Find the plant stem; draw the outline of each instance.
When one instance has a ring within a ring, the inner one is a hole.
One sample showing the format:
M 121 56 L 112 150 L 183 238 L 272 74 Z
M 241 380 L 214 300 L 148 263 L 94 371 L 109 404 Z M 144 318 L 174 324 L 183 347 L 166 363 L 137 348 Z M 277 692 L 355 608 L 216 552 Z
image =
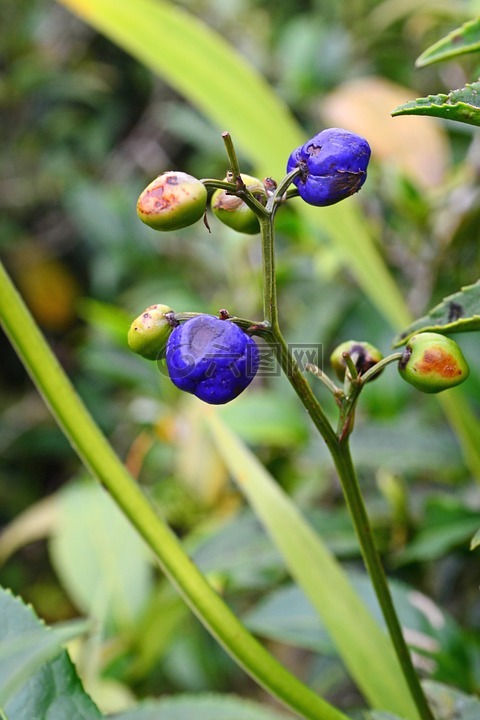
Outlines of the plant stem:
M 349 446 L 349 431 L 339 428 L 338 435 L 333 429 L 322 408 L 288 348 L 279 326 L 276 289 L 274 236 L 273 219 L 273 207 L 270 219 L 261 220 L 263 269 L 264 277 L 264 304 L 266 320 L 271 324 L 266 338 L 271 345 L 284 372 L 328 447 L 337 471 L 359 543 L 364 561 L 373 586 L 400 665 L 419 715 L 422 720 L 434 720 L 412 662 L 409 650 L 404 638 L 379 554 L 374 541 L 372 530 L 352 461 Z M 346 423 L 353 422 L 354 403 L 351 405 L 349 417 L 345 418 Z M 395 357 L 387 359 L 390 363 Z
M 424 720 L 434 720 L 411 659 L 410 653 L 402 632 L 400 623 L 397 616 L 379 553 L 375 544 L 372 530 L 352 461 L 348 440 L 348 433 L 343 439 L 335 433 L 305 378 L 289 352 L 281 333 L 272 332 L 269 337 L 272 347 L 277 348 L 277 357 L 287 377 L 328 447 L 337 470 L 347 504 L 361 549 L 362 555 L 381 609 L 401 668 L 420 716 Z
M 273 213 L 265 217 L 259 217 L 259 219 L 262 241 L 263 287 L 263 308 L 265 321 L 272 331 L 274 335 L 274 341 L 281 335 L 278 323 L 278 309 L 276 285 L 275 255 L 274 246 L 274 238 Z
M 336 468 L 341 480 L 343 490 L 349 511 L 352 518 L 360 545 L 363 558 L 373 586 L 387 627 L 406 680 L 422 720 L 434 720 L 413 664 L 410 652 L 404 638 L 400 622 L 397 615 L 380 556 L 376 547 L 370 523 L 351 456 L 348 434 L 344 440 L 340 440 L 334 459 Z
M 187 556 L 175 535 L 161 519 L 121 462 L 97 426 L 62 369 L 0 262 L 0 317 L 5 330 L 30 375 L 62 429 L 85 466 L 104 486 L 158 558 L 162 568 L 193 611 L 216 639 L 246 672 L 270 693 L 306 720 L 348 720 L 345 715 L 325 701 L 286 670 L 245 628 L 211 587 L 206 579 Z
M 235 177 L 240 177 L 240 168 L 234 145 L 231 136 L 229 132 L 222 132 L 222 138 L 224 142 L 226 152 L 229 159 L 230 165 L 230 169 Z

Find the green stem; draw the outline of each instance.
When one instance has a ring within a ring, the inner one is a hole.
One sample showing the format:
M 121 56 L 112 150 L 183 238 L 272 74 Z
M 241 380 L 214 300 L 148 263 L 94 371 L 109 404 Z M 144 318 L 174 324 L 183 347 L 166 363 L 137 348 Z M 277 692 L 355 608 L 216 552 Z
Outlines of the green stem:
M 276 288 L 273 210 L 269 221 L 261 221 L 265 316 L 271 327 L 266 338 L 271 345 L 284 372 L 329 449 L 339 477 L 361 550 L 362 555 L 386 623 L 398 660 L 421 720 L 434 720 L 413 664 L 394 606 L 387 580 L 378 551 L 375 544 L 372 530 L 352 461 L 348 442 L 349 432 L 335 432 L 308 383 L 291 354 L 279 327 Z M 345 420 L 354 420 L 352 416 Z M 350 409 L 353 414 L 354 405 Z
M 275 336 L 275 341 L 281 335 L 278 323 L 278 311 L 275 264 L 273 215 L 271 214 L 265 217 L 259 217 L 262 243 L 263 283 L 263 306 L 265 322 L 272 330 Z
M 86 467 L 102 483 L 157 557 L 163 570 L 204 625 L 245 671 L 270 693 L 306 720 L 347 720 L 346 716 L 321 698 L 292 675 L 249 633 L 209 584 L 184 551 L 176 536 L 161 519 L 114 452 L 88 412 L 39 330 L 0 262 L 0 316 L 5 330 L 30 375 L 63 431 Z
M 404 638 L 400 622 L 397 615 L 380 556 L 376 547 L 370 523 L 351 456 L 348 435 L 344 440 L 339 442 L 334 459 L 336 468 L 339 475 L 349 511 L 352 518 L 361 548 L 363 558 L 373 586 L 386 624 L 407 683 L 422 720 L 434 720 L 413 664 L 410 652 Z
M 296 168 L 286 175 L 282 180 L 270 198 L 267 204 L 267 210 L 271 211 L 273 216 L 286 193 L 288 198 L 298 195 L 297 189 L 295 188 L 289 191 L 288 190 L 294 178 L 301 174 L 300 168 Z
M 230 169 L 235 177 L 240 177 L 240 168 L 234 145 L 231 136 L 229 132 L 222 132 L 222 138 L 224 142 L 226 152 L 229 159 L 230 165 Z
M 281 365 L 291 384 L 327 445 L 330 451 L 341 482 L 346 501 L 360 546 L 363 558 L 373 586 L 400 665 L 420 716 L 424 720 L 434 720 L 421 686 L 419 679 L 412 662 L 411 656 L 403 635 L 380 557 L 374 541 L 373 533 L 351 458 L 348 440 L 348 435 L 343 439 L 339 438 L 332 428 L 321 407 L 295 361 L 291 356 L 281 334 L 271 333 L 270 340 L 274 348 L 279 348 L 277 356 Z

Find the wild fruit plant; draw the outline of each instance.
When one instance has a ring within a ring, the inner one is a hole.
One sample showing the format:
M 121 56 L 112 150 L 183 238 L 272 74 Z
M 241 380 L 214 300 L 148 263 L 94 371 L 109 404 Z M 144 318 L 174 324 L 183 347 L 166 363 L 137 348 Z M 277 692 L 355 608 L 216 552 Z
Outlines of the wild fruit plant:
M 200 221 L 206 210 L 208 194 L 214 190 L 212 211 L 216 218 L 240 232 L 260 232 L 263 262 L 263 318 L 251 320 L 221 310 L 218 317 L 192 312 L 177 312 L 162 303 L 149 306 L 132 324 L 127 340 L 131 349 L 151 361 L 164 358 L 173 384 L 212 405 L 234 400 L 253 381 L 260 362 L 254 338 L 259 338 L 271 348 L 291 385 L 328 447 L 345 495 L 367 569 L 373 583 L 398 660 L 398 697 L 371 705 L 411 720 L 430 720 L 434 717 L 411 661 L 375 543 L 348 444 L 354 428 L 356 406 L 362 390 L 390 364 L 395 362 L 403 379 L 426 393 L 443 391 L 467 379 L 469 369 L 458 346 L 443 334 L 464 329 L 477 329 L 480 303 L 478 283 L 446 300 L 413 325 L 396 340 L 407 348 L 386 357 L 364 340 L 343 342 L 331 355 L 332 368 L 342 385 L 337 385 L 323 368 L 315 365 L 299 366 L 281 330 L 277 299 L 274 221 L 283 204 L 298 196 L 305 202 L 319 208 L 340 202 L 359 191 L 365 182 L 370 153 L 366 139 L 333 127 L 323 131 L 292 152 L 287 162 L 287 175 L 276 184 L 271 178 L 258 182 L 241 173 L 230 136 L 224 135 L 230 167 L 225 180 L 198 179 L 172 170 L 159 176 L 143 192 L 137 205 L 140 219 L 159 231 L 171 231 Z M 126 471 L 84 407 L 1 266 L 0 271 L 0 306 L 4 327 L 34 379 L 86 467 L 99 479 L 157 556 L 162 567 L 208 629 L 257 682 L 300 716 L 313 720 L 345 720 L 346 716 L 302 683 L 255 640 L 192 563 L 179 542 Z M 309 372 L 336 401 L 339 416 L 334 428 L 306 377 Z M 292 512 L 291 516 L 313 546 L 314 540 Z M 344 598 L 339 576 L 339 609 Z M 379 663 L 391 662 L 385 655 Z
M 335 204 L 358 192 L 365 182 L 371 153 L 367 139 L 337 127 L 322 131 L 291 153 L 286 165 L 287 175 L 278 183 L 269 178 L 262 184 L 241 173 L 232 140 L 228 133 L 222 134 L 230 164 L 227 180 L 204 179 L 200 181 L 209 190 L 214 189 L 212 207 L 216 218 L 241 232 L 242 228 L 218 210 L 218 196 L 234 199 L 231 205 L 237 213 L 240 205 L 255 219 L 259 227 L 263 261 L 263 320 L 249 320 L 221 311 L 218 318 L 192 312 L 173 314 L 177 325 L 167 341 L 166 361 L 171 380 L 178 387 L 211 404 L 225 403 L 235 398 L 251 383 L 259 365 L 258 351 L 252 337 L 260 337 L 268 344 L 329 449 L 340 480 L 367 568 L 418 717 L 429 720 L 433 717 L 412 662 L 393 603 L 372 532 L 350 452 L 349 439 L 354 428 L 355 410 L 361 393 L 367 383 L 379 375 L 389 363 L 396 363 L 403 378 L 419 390 L 430 393 L 443 391 L 462 382 L 468 377 L 468 366 L 457 344 L 449 338 L 432 333 L 418 334 L 411 338 L 405 351 L 383 357 L 380 351 L 368 342 L 346 341 L 334 351 L 330 359 L 333 370 L 343 384 L 339 387 L 321 367 L 310 364 L 300 368 L 281 330 L 278 310 L 275 262 L 275 219 L 282 206 L 297 196 L 310 205 L 320 207 Z M 331 425 L 321 403 L 306 380 L 305 371 L 313 374 L 334 397 L 339 409 L 336 429 Z M 185 197 L 177 208 L 180 217 L 183 211 L 188 218 L 193 200 Z

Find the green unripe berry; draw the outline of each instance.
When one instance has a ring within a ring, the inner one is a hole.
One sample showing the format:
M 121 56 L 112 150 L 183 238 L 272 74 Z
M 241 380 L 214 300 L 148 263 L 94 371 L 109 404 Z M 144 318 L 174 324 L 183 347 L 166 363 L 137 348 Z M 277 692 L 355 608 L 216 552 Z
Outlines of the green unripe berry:
M 379 350 L 368 342 L 350 340 L 340 344 L 332 353 L 330 357 L 331 366 L 340 381 L 344 382 L 347 366 L 343 354 L 347 353 L 350 355 L 359 375 L 363 375 L 371 368 L 384 358 Z
M 168 306 L 160 304 L 149 306 L 149 307 L 132 322 L 128 334 L 128 345 L 132 351 L 150 360 L 155 360 L 163 356 L 168 339 L 172 331 L 178 324 L 174 317 L 174 311 Z
M 235 195 L 228 194 L 226 190 L 218 189 L 213 194 L 211 200 L 211 206 L 213 213 L 222 223 L 239 232 L 247 234 L 254 234 L 258 233 L 260 229 L 258 219 L 254 212 L 246 204 L 243 200 Z M 259 179 L 245 174 L 241 174 L 241 178 L 249 191 L 261 201 L 265 198 L 266 194 L 264 185 Z
M 469 374 L 469 368 L 460 348 L 455 341 L 448 337 L 438 333 L 424 332 L 412 336 L 408 342 L 398 365 L 400 375 L 409 383 L 422 392 L 431 393 L 437 393 L 455 386 L 466 380 Z
M 199 220 L 205 212 L 207 200 L 207 191 L 204 185 L 197 179 L 183 172 L 168 171 L 164 173 L 151 182 L 140 195 L 137 204 L 137 213 L 142 222 L 154 229 L 160 231 L 170 231 L 180 229 L 193 224 Z

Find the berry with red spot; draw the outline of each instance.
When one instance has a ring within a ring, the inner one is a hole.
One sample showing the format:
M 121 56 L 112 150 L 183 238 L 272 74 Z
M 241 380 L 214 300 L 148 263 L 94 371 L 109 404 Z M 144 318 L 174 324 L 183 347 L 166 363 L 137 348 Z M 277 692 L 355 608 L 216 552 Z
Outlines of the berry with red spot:
M 205 212 L 207 200 L 207 191 L 203 183 L 187 173 L 170 171 L 160 175 L 147 186 L 140 196 L 137 202 L 137 213 L 142 222 L 154 229 L 160 231 L 170 231 L 180 229 L 193 224 L 199 220 Z
M 398 365 L 400 375 L 408 382 L 419 390 L 428 393 L 437 393 L 455 386 L 466 380 L 469 374 L 469 367 L 458 344 L 450 338 L 438 333 L 424 332 L 412 336 L 408 342 Z

